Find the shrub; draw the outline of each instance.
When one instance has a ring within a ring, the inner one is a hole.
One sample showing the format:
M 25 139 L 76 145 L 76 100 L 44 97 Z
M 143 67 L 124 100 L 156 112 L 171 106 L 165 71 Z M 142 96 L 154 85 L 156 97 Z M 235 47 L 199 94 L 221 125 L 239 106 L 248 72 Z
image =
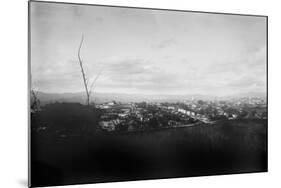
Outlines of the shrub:
M 56 132 L 71 133 L 91 132 L 96 130 L 98 124 L 98 120 L 101 112 L 97 109 L 90 106 L 84 105 L 77 103 L 52 103 L 54 104 L 49 104 L 42 107 L 41 111 L 36 113 L 33 117 L 31 121 L 32 127 L 36 129 L 42 126 L 46 126 L 48 131 Z

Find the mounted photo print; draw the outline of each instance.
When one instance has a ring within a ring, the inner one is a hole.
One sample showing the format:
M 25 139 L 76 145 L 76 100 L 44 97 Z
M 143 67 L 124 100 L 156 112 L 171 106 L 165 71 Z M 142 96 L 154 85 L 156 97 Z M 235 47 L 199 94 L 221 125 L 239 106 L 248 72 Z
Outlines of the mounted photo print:
M 268 164 L 267 139 L 268 135 L 267 76 L 267 16 L 176 10 L 67 3 L 29 1 L 29 171 L 29 187 L 126 181 L 259 172 L 267 172 Z

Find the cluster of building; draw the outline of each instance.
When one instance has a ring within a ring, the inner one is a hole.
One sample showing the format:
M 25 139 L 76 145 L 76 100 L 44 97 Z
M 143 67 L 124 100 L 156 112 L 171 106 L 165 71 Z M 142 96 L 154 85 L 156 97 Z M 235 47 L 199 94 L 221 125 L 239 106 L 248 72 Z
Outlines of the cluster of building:
M 165 103 L 153 102 L 149 103 L 145 102 L 137 103 L 118 103 L 114 101 L 97 105 L 96 107 L 102 109 L 104 112 L 99 123 L 99 127 L 104 130 L 111 131 L 133 131 L 154 129 L 161 128 L 176 127 L 189 126 L 199 122 L 206 123 L 212 123 L 218 120 L 225 119 L 235 119 L 239 118 L 244 119 L 267 119 L 267 108 L 265 99 L 257 98 L 243 98 L 239 99 L 236 99 L 220 101 L 214 101 L 192 100 L 175 103 Z
M 109 131 L 127 131 L 144 130 L 160 128 L 178 126 L 184 124 L 189 124 L 195 121 L 194 119 L 187 115 L 178 111 L 173 108 L 167 108 L 159 104 L 153 103 L 131 103 L 123 104 L 114 102 L 111 102 L 98 105 L 96 107 L 105 110 L 98 125 L 103 129 Z

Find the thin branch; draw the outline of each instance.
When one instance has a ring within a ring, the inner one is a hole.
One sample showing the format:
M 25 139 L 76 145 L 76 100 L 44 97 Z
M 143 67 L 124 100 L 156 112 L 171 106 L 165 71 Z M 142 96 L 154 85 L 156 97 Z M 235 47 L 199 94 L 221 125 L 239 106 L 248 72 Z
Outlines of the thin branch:
M 95 86 L 96 81 L 97 81 L 101 74 L 103 70 L 103 68 L 102 68 L 93 81 L 91 85 L 89 90 L 90 94 L 91 95 L 93 87 L 94 86 Z
M 87 81 L 83 66 L 83 62 L 81 58 L 80 51 L 81 53 L 81 49 L 84 39 L 84 35 L 82 35 L 81 41 L 79 46 L 78 53 L 78 57 L 79 63 L 81 70 L 83 81 L 86 92 L 87 97 L 87 101 L 86 102 L 88 106 L 90 102 L 89 101 L 89 93 L 88 88 Z
M 88 88 L 88 86 L 89 79 L 87 79 L 86 77 L 85 81 L 86 79 L 86 84 Z

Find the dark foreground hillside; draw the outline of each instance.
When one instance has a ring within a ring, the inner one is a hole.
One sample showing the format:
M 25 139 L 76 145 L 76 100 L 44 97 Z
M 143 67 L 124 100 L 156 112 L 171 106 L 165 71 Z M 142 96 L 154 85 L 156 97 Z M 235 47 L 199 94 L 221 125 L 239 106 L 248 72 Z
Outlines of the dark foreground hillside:
M 68 106 L 67 114 L 60 105 L 55 109 L 43 110 L 32 118 L 31 149 L 31 182 L 32 186 L 41 186 L 83 183 L 117 181 L 194 176 L 267 171 L 267 120 L 224 120 L 212 125 L 203 124 L 192 127 L 154 130 L 147 132 L 128 132 L 118 133 L 114 132 L 110 133 L 101 132 L 97 130 L 97 124 L 100 112 L 95 109 L 87 109 L 77 104 Z M 57 111 L 59 109 L 61 113 L 55 115 L 49 112 Z M 78 108 L 80 113 L 75 110 L 69 110 Z M 69 129 L 64 128 L 69 124 Z M 80 108 L 84 110 L 82 114 Z M 79 121 L 82 117 L 83 121 Z

